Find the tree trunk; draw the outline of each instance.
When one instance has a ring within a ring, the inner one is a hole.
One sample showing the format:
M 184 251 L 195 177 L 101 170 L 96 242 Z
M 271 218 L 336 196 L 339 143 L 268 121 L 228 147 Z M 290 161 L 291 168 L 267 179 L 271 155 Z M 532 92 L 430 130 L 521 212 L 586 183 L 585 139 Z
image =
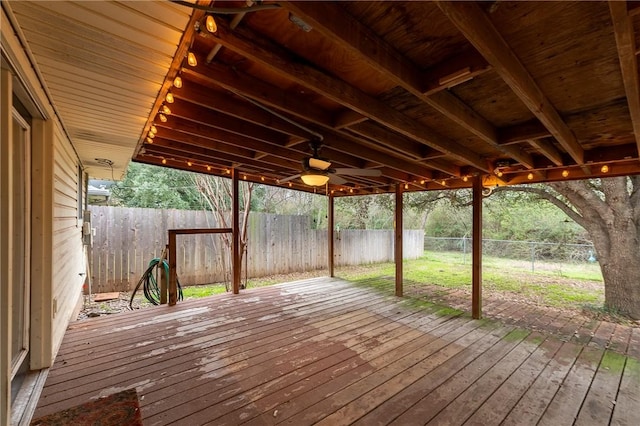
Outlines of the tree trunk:
M 627 222 L 627 226 L 621 226 L 620 220 L 615 220 L 607 226 L 606 238 L 594 238 L 594 242 L 605 285 L 605 306 L 613 311 L 627 315 L 635 319 L 640 319 L 640 254 L 637 231 L 634 223 Z

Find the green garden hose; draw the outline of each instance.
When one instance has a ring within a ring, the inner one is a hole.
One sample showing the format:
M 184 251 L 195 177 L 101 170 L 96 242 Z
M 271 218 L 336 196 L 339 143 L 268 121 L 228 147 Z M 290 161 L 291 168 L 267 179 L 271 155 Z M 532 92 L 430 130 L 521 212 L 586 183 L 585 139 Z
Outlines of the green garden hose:
M 158 258 L 154 258 L 149 263 L 148 267 L 137 284 L 131 296 L 129 306 L 133 310 L 132 303 L 135 295 L 142 284 L 143 287 L 143 292 L 146 299 L 154 305 L 159 305 L 161 294 L 160 288 L 155 276 L 154 270 L 159 267 L 161 260 Z M 163 259 L 162 264 L 167 282 L 169 282 L 169 266 L 167 261 Z M 183 292 L 179 280 L 177 280 L 178 298 L 179 302 L 183 300 Z

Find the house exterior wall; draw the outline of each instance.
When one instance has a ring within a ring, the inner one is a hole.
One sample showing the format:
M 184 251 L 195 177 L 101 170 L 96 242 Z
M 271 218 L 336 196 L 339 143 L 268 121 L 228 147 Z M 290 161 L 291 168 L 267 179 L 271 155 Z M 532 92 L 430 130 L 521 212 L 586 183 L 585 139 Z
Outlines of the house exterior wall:
M 27 55 L 22 46 L 3 2 L 1 23 L 2 71 L 1 111 L 2 123 L 0 150 L 0 188 L 2 195 L 0 210 L 1 241 L 0 246 L 1 309 L 0 320 L 0 426 L 10 424 L 12 415 L 11 398 L 11 363 L 10 344 L 12 336 L 11 315 L 12 303 L 10 283 L 12 243 L 9 235 L 14 219 L 11 214 L 12 197 L 8 195 L 12 177 L 11 126 L 11 106 L 15 96 L 26 106 L 32 118 L 31 211 L 30 225 L 31 229 L 29 269 L 31 291 L 30 366 L 34 371 L 51 365 L 64 335 L 67 326 L 80 305 L 85 266 L 81 232 L 82 222 L 78 199 L 79 159 L 41 84 Z

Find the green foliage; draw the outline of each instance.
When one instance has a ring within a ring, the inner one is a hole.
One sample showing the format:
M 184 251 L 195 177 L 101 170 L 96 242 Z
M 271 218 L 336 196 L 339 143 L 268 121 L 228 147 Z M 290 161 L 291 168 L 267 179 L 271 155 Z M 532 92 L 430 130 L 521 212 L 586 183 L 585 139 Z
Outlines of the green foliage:
M 124 180 L 117 183 L 113 186 L 111 200 L 112 204 L 128 207 L 185 209 L 194 210 L 199 210 L 203 208 L 202 199 L 191 178 L 192 173 L 167 168 L 148 165 L 131 162 L 128 169 Z

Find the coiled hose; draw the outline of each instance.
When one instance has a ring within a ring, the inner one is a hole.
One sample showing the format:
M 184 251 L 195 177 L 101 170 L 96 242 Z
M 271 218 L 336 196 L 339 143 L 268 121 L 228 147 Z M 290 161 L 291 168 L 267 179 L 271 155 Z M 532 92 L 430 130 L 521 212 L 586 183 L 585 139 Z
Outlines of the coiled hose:
M 159 305 L 161 295 L 160 288 L 156 279 L 155 269 L 158 268 L 161 261 L 159 258 L 155 258 L 150 261 L 147 269 L 146 269 L 131 295 L 129 306 L 130 309 L 133 309 L 132 304 L 135 295 L 140 287 L 143 286 L 143 292 L 146 299 L 154 305 Z M 166 282 L 169 283 L 169 266 L 167 261 L 163 259 L 162 264 L 166 278 Z M 177 280 L 178 298 L 179 302 L 183 300 L 183 292 L 179 280 Z

